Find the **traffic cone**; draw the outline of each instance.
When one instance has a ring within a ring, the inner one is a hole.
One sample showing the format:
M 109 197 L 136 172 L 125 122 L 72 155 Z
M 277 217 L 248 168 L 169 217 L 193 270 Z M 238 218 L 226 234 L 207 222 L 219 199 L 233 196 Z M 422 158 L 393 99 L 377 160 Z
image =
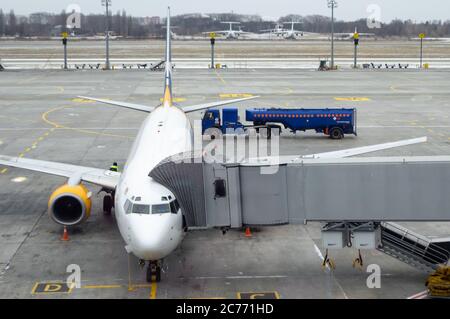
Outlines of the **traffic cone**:
M 245 237 L 250 238 L 252 237 L 252 233 L 251 232 L 250 227 L 246 227 L 245 236 Z
M 66 225 L 64 228 L 63 236 L 61 237 L 61 241 L 69 241 L 69 237 Z

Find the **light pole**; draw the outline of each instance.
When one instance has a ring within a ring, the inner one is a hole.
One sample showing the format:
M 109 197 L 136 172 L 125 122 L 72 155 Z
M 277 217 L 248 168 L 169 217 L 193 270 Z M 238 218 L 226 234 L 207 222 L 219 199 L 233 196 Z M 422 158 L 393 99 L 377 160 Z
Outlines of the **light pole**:
M 424 39 L 426 35 L 424 33 L 420 33 L 422 34 L 419 34 L 420 42 L 420 68 L 423 68 L 423 39 Z
M 215 67 L 215 59 L 214 52 L 215 40 L 215 36 L 216 36 L 214 32 L 211 32 L 210 34 L 211 52 L 211 69 L 214 69 Z
M 331 8 L 331 65 L 331 69 L 334 69 L 334 9 L 337 8 L 338 4 L 336 0 L 328 0 L 328 8 Z
M 353 35 L 354 41 L 354 67 L 356 70 L 357 66 L 357 50 L 359 43 L 359 34 L 355 29 L 354 37 Z
M 102 6 L 105 6 L 106 10 L 106 30 L 105 34 L 106 38 L 106 55 L 105 70 L 110 70 L 109 48 L 109 7 L 111 6 L 112 2 L 112 0 L 102 0 Z

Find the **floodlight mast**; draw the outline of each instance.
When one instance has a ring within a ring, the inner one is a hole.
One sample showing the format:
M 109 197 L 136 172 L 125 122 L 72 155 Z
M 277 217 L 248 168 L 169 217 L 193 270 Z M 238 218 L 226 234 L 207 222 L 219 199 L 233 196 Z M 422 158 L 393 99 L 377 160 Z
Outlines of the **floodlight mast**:
M 331 69 L 334 69 L 334 9 L 338 7 L 338 4 L 336 0 L 328 0 L 328 8 L 331 8 L 331 65 Z
M 110 70 L 109 44 L 109 8 L 112 4 L 112 0 L 102 0 L 102 6 L 105 6 L 106 10 L 105 15 L 106 13 L 106 29 L 105 33 L 106 45 L 106 55 L 105 68 L 106 70 Z

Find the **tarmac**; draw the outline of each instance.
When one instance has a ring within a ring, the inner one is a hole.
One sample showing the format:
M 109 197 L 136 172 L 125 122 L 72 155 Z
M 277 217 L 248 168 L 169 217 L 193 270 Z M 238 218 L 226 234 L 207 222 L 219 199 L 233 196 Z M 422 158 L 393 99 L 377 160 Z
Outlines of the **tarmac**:
M 113 216 L 104 216 L 101 207 L 102 198 L 97 187 L 90 187 L 94 197 L 92 216 L 86 223 L 69 230 L 70 242 L 61 242 L 62 227 L 52 222 L 46 213 L 48 197 L 55 188 L 64 183 L 63 179 L 18 169 L 0 168 L 0 298 L 250 298 L 394 298 L 423 297 L 427 275 L 378 251 L 364 251 L 364 269 L 353 269 L 352 262 L 358 251 L 350 249 L 329 252 L 337 266 L 335 270 L 321 267 L 324 252 L 321 246 L 320 223 L 259 228 L 247 239 L 243 231 L 233 230 L 224 235 L 218 230 L 197 230 L 188 233 L 181 246 L 165 260 L 162 282 L 151 284 L 145 283 L 145 271 L 139 268 L 136 258 L 127 255 Z M 425 136 L 429 139 L 427 143 L 388 150 L 366 155 L 393 156 L 450 155 L 450 70 L 394 70 L 318 72 L 314 71 L 249 69 L 242 70 L 174 70 L 174 92 L 180 106 L 251 94 L 260 95 L 259 99 L 239 104 L 242 120 L 246 107 L 353 107 L 358 109 L 358 134 L 336 142 L 316 133 L 282 133 L 280 149 L 282 155 L 309 154 Z M 0 154 L 55 161 L 106 168 L 116 161 L 123 167 L 133 140 L 145 115 L 139 112 L 78 100 L 75 96 L 83 95 L 157 106 L 162 93 L 162 73 L 142 70 L 86 71 L 48 71 L 5 71 L 0 73 Z M 402 223 L 407 227 L 423 235 L 434 237 L 450 236 L 450 223 Z M 78 265 L 81 270 L 81 288 L 68 289 L 63 285 L 69 275 L 66 268 L 70 265 Z M 369 289 L 366 284 L 369 274 L 366 267 L 374 263 L 381 267 L 381 288 Z M 188 115 L 193 121 L 202 118 L 199 112 Z

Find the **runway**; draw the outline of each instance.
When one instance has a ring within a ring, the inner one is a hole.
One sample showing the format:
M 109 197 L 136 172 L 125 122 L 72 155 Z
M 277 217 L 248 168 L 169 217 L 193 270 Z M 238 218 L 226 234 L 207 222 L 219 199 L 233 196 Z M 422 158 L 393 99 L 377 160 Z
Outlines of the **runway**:
M 363 252 L 364 268 L 360 270 L 352 267 L 352 260 L 358 255 L 354 249 L 331 252 L 338 268 L 332 270 L 320 267 L 324 253 L 321 247 L 320 224 L 292 225 L 256 229 L 250 239 L 240 231 L 231 231 L 224 235 L 218 230 L 199 230 L 188 233 L 182 245 L 166 260 L 161 283 L 148 285 L 145 281 L 145 272 L 139 268 L 136 259 L 127 255 L 113 216 L 103 216 L 98 188 L 90 187 L 94 196 L 92 216 L 87 223 L 70 230 L 70 242 L 60 242 L 62 228 L 51 221 L 46 213 L 47 200 L 53 189 L 65 182 L 63 179 L 17 169 L 0 168 L 0 298 L 248 298 L 252 297 L 287 298 L 404 298 L 422 294 L 427 275 L 378 251 Z M 280 149 L 282 155 L 308 154 L 387 142 L 428 135 L 428 143 L 379 152 L 367 155 L 393 156 L 450 155 L 450 70 L 420 70 L 372 72 L 344 70 L 333 72 L 249 68 L 245 69 L 211 70 L 174 69 L 174 93 L 181 105 L 188 105 L 241 95 L 261 95 L 259 99 L 239 105 L 242 121 L 246 107 L 354 107 L 358 109 L 359 136 L 337 141 L 312 133 L 282 134 Z M 162 93 L 162 75 L 157 72 L 131 70 L 99 71 L 23 70 L 0 72 L 0 154 L 108 168 L 115 160 L 123 167 L 133 140 L 145 115 L 141 113 L 84 101 L 75 97 L 81 95 L 157 106 Z M 450 223 L 406 223 L 405 226 L 424 236 L 450 236 Z M 80 265 L 82 286 L 68 291 L 62 286 L 69 274 L 65 270 L 71 264 Z M 369 289 L 366 285 L 367 278 L 366 265 L 379 264 L 382 271 L 381 289 Z M 202 118 L 199 112 L 188 115 L 193 121 Z

